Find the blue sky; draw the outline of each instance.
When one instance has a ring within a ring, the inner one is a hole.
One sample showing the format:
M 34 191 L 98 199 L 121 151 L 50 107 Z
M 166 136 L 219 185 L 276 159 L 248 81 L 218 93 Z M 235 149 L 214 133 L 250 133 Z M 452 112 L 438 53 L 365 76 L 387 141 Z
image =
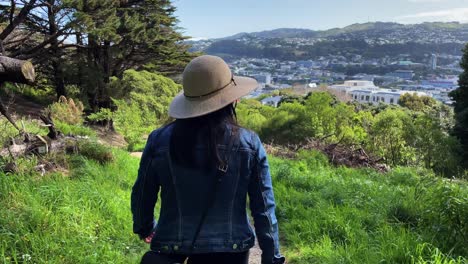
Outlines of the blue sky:
M 305 28 L 319 30 L 345 26 L 355 23 L 360 23 L 372 21 L 387 21 L 405 23 L 418 23 L 426 21 L 457 21 L 468 23 L 468 0 L 173 0 L 174 5 L 178 8 L 176 15 L 180 21 L 179 26 L 183 28 L 184 33 L 195 38 L 209 38 L 229 36 L 241 32 L 252 32 L 285 27 L 294 28 Z

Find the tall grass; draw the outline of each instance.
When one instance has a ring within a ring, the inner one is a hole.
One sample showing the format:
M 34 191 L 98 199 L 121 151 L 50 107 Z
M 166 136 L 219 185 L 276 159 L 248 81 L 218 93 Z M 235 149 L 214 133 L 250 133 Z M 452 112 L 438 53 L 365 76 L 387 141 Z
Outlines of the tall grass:
M 291 263 L 465 263 L 468 252 L 468 190 L 466 182 L 451 182 L 435 177 L 428 171 L 409 168 L 398 168 L 387 174 L 383 175 L 370 170 L 329 167 L 325 162 L 317 162 L 317 158 L 313 159 L 287 160 L 271 158 L 277 204 L 277 212 L 283 244 Z M 309 155 L 305 153 L 303 157 L 317 157 L 317 153 Z
M 72 157 L 70 161 L 72 169 L 68 175 L 63 175 L 56 173 L 42 177 L 38 175 L 22 175 L 0 174 L 0 202 L 2 209 L 0 213 L 0 263 L 21 263 L 25 262 L 36 263 L 137 263 L 146 248 L 131 231 L 131 214 L 129 210 L 129 193 L 136 176 L 138 160 L 130 157 L 125 152 L 115 151 L 116 162 L 103 165 L 80 156 Z
M 270 157 L 283 250 L 291 263 L 421 263 L 450 264 L 465 263 L 468 252 L 467 244 L 468 194 L 466 182 L 451 182 L 435 177 L 426 171 L 413 168 L 398 168 L 387 174 L 380 174 L 371 170 L 330 167 L 324 157 L 314 152 L 302 152 L 296 161 Z M 80 156 L 71 156 L 69 160 L 70 172 L 63 174 L 50 174 L 42 177 L 27 170 L 19 174 L 0 174 L 0 263 L 136 263 L 147 248 L 132 232 L 129 205 L 130 191 L 136 175 L 139 160 L 115 149 L 113 163 L 99 163 Z

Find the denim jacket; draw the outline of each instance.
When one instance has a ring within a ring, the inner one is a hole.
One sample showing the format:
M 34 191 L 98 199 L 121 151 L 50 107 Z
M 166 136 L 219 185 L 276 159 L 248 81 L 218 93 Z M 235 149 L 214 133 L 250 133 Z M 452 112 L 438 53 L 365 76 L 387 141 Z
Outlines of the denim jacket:
M 275 204 L 271 179 L 266 154 L 259 138 L 255 133 L 242 128 L 239 131 L 239 142 L 233 146 L 227 171 L 218 187 L 215 199 L 207 214 L 192 251 L 191 243 L 213 186 L 217 168 L 210 171 L 195 170 L 178 166 L 172 162 L 169 153 L 169 143 L 173 126 L 169 125 L 152 132 L 149 137 L 141 160 L 137 179 L 133 187 L 131 197 L 131 208 L 133 216 L 133 231 L 142 238 L 146 238 L 154 229 L 155 233 L 151 243 L 151 249 L 164 253 L 187 254 L 222 252 L 239 252 L 246 251 L 254 245 L 256 233 L 262 253 L 262 263 L 284 263 L 284 258 L 280 253 L 278 234 L 278 225 L 275 213 Z M 203 145 L 196 145 L 197 157 L 207 157 L 208 147 Z M 154 221 L 154 209 L 159 193 L 161 198 L 161 205 L 158 221 Z M 254 220 L 255 232 L 252 230 L 246 210 L 248 195 L 251 214 Z M 218 145 L 218 150 L 226 156 L 228 140 L 227 136 L 224 144 Z

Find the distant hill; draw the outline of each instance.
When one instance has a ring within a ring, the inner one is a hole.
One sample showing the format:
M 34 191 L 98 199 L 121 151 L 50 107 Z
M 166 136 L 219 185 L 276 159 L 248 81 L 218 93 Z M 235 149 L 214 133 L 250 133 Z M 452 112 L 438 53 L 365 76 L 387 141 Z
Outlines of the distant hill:
M 343 34 L 358 33 L 383 37 L 383 35 L 389 32 L 402 31 L 417 31 L 421 33 L 436 32 L 443 30 L 448 32 L 461 33 L 468 38 L 468 24 L 464 24 L 456 22 L 428 22 L 420 24 L 402 24 L 390 22 L 371 22 L 367 23 L 358 23 L 347 26 L 343 28 L 336 28 L 320 31 L 315 31 L 310 29 L 290 28 L 282 28 L 271 30 L 248 33 L 244 32 L 220 39 L 237 39 L 245 37 L 264 38 L 323 38 L 339 36 Z
M 350 55 L 361 55 L 368 58 L 381 58 L 387 56 L 396 56 L 400 54 L 408 54 L 412 56 L 420 57 L 432 53 L 446 54 L 460 56 L 462 47 L 468 42 L 468 24 L 453 22 L 448 23 L 436 22 L 409 25 L 383 22 L 373 22 L 369 23 L 353 24 L 343 28 L 335 28 L 327 30 L 317 31 L 308 29 L 284 28 L 258 32 L 236 34 L 225 38 L 205 40 L 191 43 L 194 51 L 201 51 L 210 54 L 239 57 L 260 57 L 265 58 L 294 60 L 314 58 L 318 56 L 326 56 L 332 54 L 345 56 Z

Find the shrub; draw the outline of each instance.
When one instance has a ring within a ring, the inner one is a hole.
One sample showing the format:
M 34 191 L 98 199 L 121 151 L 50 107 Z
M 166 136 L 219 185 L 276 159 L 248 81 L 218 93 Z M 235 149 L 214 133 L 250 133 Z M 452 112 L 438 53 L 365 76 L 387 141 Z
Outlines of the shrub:
M 110 148 L 99 143 L 95 141 L 88 140 L 78 141 L 78 154 L 79 154 L 89 159 L 94 160 L 102 164 L 108 163 L 113 161 L 114 157 L 112 152 Z
M 90 116 L 90 119 L 95 121 L 108 120 L 113 119 L 116 131 L 122 134 L 128 143 L 128 149 L 133 150 L 143 144 L 147 135 L 157 127 L 161 126 L 169 120 L 167 113 L 169 105 L 173 98 L 182 87 L 172 80 L 156 73 L 145 71 L 128 70 L 124 72 L 122 79 L 113 78 L 110 85 L 116 92 L 113 101 L 117 108 L 113 113 L 108 109 L 103 109 L 99 112 Z
M 94 132 L 91 128 L 81 125 L 71 125 L 67 123 L 58 120 L 54 122 L 56 129 L 66 135 L 83 136 L 95 137 L 96 135 L 95 130 Z
M 62 95 L 58 101 L 48 106 L 44 111 L 45 114 L 48 115 L 50 114 L 53 120 L 57 120 L 71 125 L 79 125 L 83 123 L 83 112 L 84 108 L 83 104 L 78 100 L 76 104 L 72 98 L 68 99 Z

